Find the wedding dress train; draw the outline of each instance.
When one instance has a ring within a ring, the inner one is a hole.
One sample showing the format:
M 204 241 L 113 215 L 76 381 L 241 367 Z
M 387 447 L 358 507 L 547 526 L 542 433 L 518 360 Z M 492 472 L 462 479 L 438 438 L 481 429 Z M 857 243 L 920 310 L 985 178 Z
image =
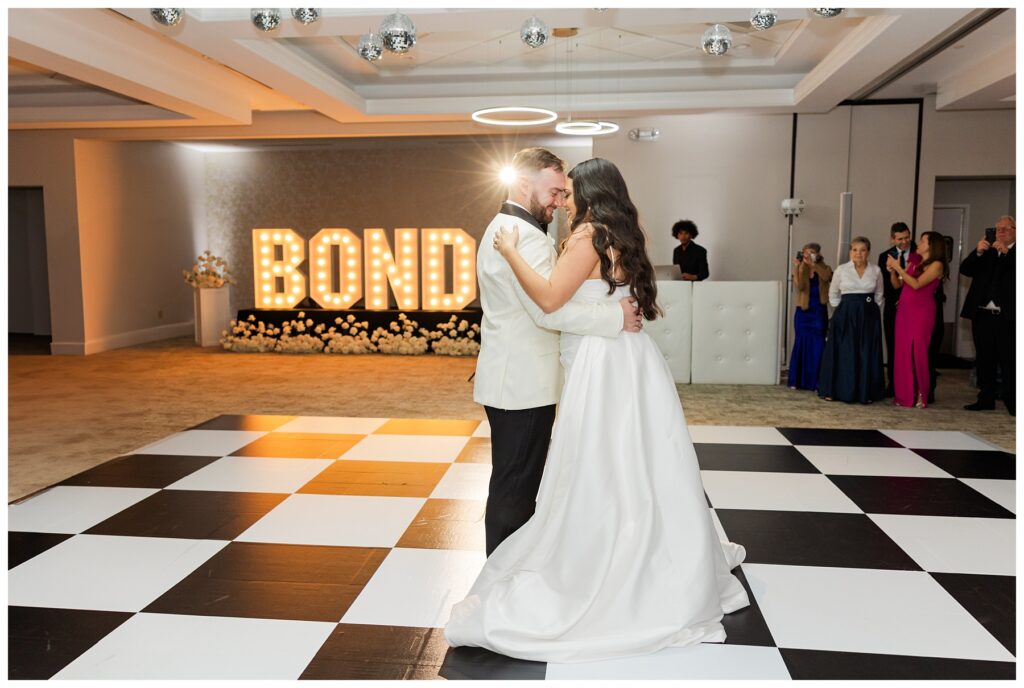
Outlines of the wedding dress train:
M 451 646 L 480 646 L 511 657 L 552 662 L 576 662 L 646 654 L 665 647 L 726 640 L 721 617 L 750 604 L 743 586 L 730 571 L 746 556 L 742 546 L 719 540 L 703 490 L 696 456 L 669 366 L 648 334 L 621 332 L 616 339 L 562 334 L 561 343 L 565 381 L 534 516 L 493 551 L 466 598 L 454 606 L 444 633 Z M 572 299 L 587 302 L 619 299 L 629 291 L 621 286 L 611 295 L 602 280 L 586 280 Z

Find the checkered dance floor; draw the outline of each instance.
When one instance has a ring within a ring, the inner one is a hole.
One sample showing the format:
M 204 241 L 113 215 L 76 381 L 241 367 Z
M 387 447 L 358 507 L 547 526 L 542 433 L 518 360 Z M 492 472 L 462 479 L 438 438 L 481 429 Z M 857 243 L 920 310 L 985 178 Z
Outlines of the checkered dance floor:
M 727 643 L 668 649 L 647 657 L 562 666 L 514 660 L 477 649 L 448 649 L 441 628 L 484 564 L 482 515 L 490 468 L 489 429 L 478 421 L 224 415 L 85 472 L 9 508 L 9 678 L 187 678 L 277 679 L 517 678 L 795 678 L 1014 678 L 1015 457 L 964 433 L 692 426 L 706 490 L 718 527 L 748 550 L 739 574 L 750 594 L 751 607 L 726 617 Z

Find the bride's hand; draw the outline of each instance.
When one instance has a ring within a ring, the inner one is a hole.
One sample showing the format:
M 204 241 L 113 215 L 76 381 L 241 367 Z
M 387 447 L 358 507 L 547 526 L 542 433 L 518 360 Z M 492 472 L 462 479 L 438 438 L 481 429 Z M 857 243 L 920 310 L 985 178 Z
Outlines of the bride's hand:
M 514 251 L 518 242 L 519 234 L 518 225 L 514 224 L 510 233 L 504 226 L 501 226 L 494 236 L 493 247 L 503 256 L 507 257 L 509 253 Z

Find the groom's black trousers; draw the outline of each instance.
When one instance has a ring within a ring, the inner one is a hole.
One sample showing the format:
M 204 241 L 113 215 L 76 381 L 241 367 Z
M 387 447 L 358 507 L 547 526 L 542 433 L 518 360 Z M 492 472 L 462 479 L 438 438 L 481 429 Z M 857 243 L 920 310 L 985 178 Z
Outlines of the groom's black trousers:
M 526 523 L 534 513 L 537 494 L 542 476 L 556 410 L 555 405 L 519 410 L 504 410 L 484 406 L 491 427 L 492 467 L 485 517 L 486 555 L 490 555 L 502 541 Z

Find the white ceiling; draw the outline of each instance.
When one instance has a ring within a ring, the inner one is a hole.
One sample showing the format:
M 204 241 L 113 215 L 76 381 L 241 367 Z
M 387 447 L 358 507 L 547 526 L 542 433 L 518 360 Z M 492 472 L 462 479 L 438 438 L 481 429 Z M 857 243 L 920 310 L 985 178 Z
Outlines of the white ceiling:
M 716 111 L 825 113 L 848 98 L 916 98 L 934 92 L 938 109 L 1014 108 L 1015 104 L 1015 10 L 943 9 L 851 9 L 837 19 L 819 19 L 803 9 L 780 9 L 778 24 L 764 33 L 750 30 L 748 9 L 407 9 L 417 28 L 417 44 L 406 56 L 387 53 L 381 61 L 369 64 L 356 53 L 360 33 L 376 28 L 390 9 L 325 9 L 320 22 L 303 27 L 284 9 L 281 27 L 267 34 L 252 27 L 248 9 L 190 9 L 178 27 L 161 27 L 145 9 L 9 9 L 9 128 L 114 128 L 200 138 L 283 135 L 302 136 L 481 133 L 493 131 L 469 120 L 473 109 L 498 105 L 535 105 L 583 118 Z M 551 38 L 545 46 L 533 50 L 519 41 L 519 25 L 534 13 L 551 27 L 577 27 L 574 38 Z M 717 21 L 733 29 L 734 46 L 724 58 L 707 57 L 699 47 L 702 31 Z

